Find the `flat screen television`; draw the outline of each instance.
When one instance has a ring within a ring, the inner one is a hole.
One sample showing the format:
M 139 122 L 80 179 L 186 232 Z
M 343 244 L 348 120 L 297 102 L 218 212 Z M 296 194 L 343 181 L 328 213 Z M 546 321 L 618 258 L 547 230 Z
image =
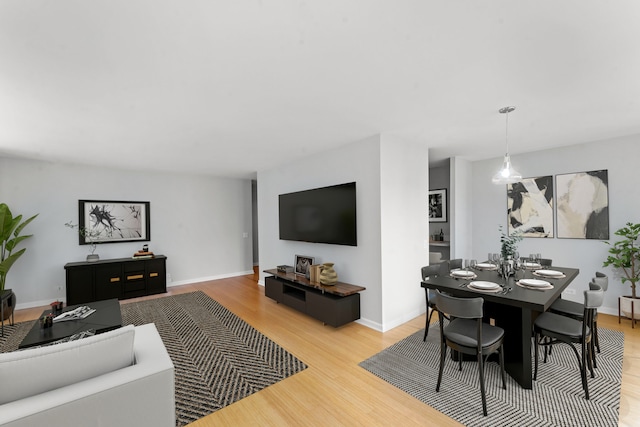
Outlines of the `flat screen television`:
M 281 240 L 286 240 L 357 246 L 356 205 L 356 182 L 342 184 L 279 195 L 279 236 Z

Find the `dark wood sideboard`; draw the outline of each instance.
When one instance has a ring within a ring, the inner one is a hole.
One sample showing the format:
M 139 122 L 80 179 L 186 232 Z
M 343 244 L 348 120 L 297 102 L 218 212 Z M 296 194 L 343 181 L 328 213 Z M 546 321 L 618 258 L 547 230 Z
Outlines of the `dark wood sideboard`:
M 166 256 L 157 255 L 153 258 L 143 259 L 126 258 L 101 260 L 93 262 L 77 262 L 67 263 L 64 267 L 66 271 L 66 299 L 67 305 L 73 305 L 115 298 L 124 299 L 166 292 Z
M 336 327 L 340 326 L 360 318 L 360 292 L 367 288 L 339 282 L 331 286 L 327 286 L 311 282 L 303 276 L 292 273 L 279 272 L 276 268 L 263 271 L 271 276 L 265 276 L 265 295 L 270 298 L 306 314 L 329 325 Z

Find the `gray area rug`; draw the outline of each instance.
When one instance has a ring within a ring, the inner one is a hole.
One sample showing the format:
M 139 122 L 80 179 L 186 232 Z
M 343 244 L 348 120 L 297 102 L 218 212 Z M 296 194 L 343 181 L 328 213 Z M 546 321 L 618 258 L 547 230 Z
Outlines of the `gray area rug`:
M 597 354 L 596 378 L 588 378 L 590 401 L 584 398 L 576 356 L 567 345 L 555 345 L 549 361 L 545 364 L 540 361 L 538 375 L 532 390 L 524 390 L 507 374 L 507 390 L 502 389 L 498 363 L 488 363 L 485 370 L 488 416 L 483 417 L 477 366 L 477 362 L 463 362 L 463 372 L 458 371 L 457 363 L 451 360 L 448 352 L 440 392 L 435 392 L 439 363 L 439 327 L 437 323 L 431 326 L 427 342 L 423 342 L 424 328 L 361 363 L 361 367 L 466 426 L 617 426 L 618 422 L 624 339 L 623 333 L 599 328 L 601 353 Z
M 176 412 L 178 426 L 183 426 L 307 368 L 304 363 L 202 292 L 198 291 L 139 302 L 121 304 L 123 325 L 154 323 L 158 330 L 175 366 Z M 22 322 L 5 328 L 5 337 L 0 338 L 0 352 L 15 350 L 34 322 Z

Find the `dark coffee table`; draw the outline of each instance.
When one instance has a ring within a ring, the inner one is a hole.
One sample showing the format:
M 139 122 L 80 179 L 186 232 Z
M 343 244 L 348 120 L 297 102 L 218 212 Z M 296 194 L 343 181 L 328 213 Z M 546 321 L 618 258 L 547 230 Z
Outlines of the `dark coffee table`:
M 79 306 L 85 305 L 97 310 L 94 313 L 83 319 L 54 323 L 52 327 L 43 329 L 40 326 L 39 320 L 35 322 L 33 327 L 25 337 L 18 348 L 26 348 L 45 344 L 62 339 L 83 331 L 94 330 L 96 334 L 105 332 L 122 327 L 122 320 L 119 301 L 116 299 L 111 299 L 64 307 L 63 312 L 69 311 Z M 52 312 L 50 310 L 45 310 L 40 317 L 44 316 Z

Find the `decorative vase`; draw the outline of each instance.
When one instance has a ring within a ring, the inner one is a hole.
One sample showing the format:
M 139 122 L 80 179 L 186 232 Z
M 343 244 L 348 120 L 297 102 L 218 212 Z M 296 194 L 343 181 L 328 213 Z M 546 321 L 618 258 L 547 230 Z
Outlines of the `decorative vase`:
M 515 272 L 514 267 L 514 261 L 512 257 L 511 256 L 507 256 L 506 260 L 505 258 L 501 259 L 501 264 L 499 272 L 504 277 L 508 277 L 514 273 Z
M 625 317 L 631 320 L 634 316 L 636 320 L 640 320 L 640 298 L 633 299 L 631 296 L 619 296 L 620 306 L 620 310 Z
M 92 254 L 94 253 L 87 255 L 86 261 L 89 262 L 95 262 L 99 260 L 99 255 L 97 254 Z
M 16 303 L 16 299 L 15 294 L 11 289 L 6 289 L 2 291 L 1 296 L 2 311 L 3 317 L 1 320 L 4 321 L 10 318 L 14 311 Z
M 324 263 L 322 266 L 319 280 L 322 285 L 334 285 L 337 281 L 337 274 L 333 267 L 334 263 Z

